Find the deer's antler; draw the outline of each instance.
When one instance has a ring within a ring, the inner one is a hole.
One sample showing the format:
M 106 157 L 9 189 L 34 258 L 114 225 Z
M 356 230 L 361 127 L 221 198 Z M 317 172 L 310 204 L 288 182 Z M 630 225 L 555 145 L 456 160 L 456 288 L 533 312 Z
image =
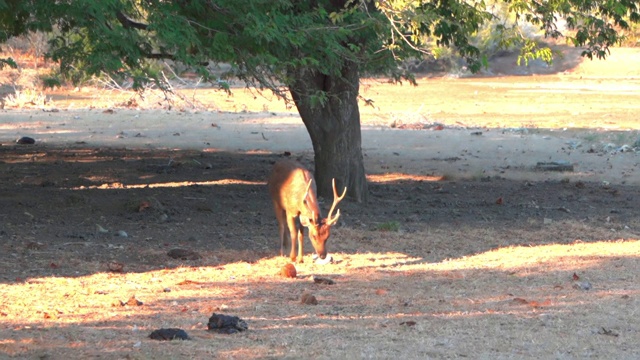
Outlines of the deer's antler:
M 338 209 L 335 215 L 336 216 L 333 216 L 333 212 L 338 203 L 344 198 L 346 194 L 347 188 L 345 187 L 341 196 L 338 196 L 335 183 L 335 179 L 336 178 L 332 179 L 332 183 L 334 198 L 333 203 L 328 214 L 326 222 L 328 226 L 330 226 L 334 225 L 337 221 L 340 215 L 340 210 Z

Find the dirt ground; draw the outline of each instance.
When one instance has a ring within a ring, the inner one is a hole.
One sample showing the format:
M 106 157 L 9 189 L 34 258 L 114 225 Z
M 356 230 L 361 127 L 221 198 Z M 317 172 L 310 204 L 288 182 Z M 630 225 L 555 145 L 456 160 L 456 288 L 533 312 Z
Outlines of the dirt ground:
M 340 203 L 341 217 L 327 245 L 335 263 L 314 265 L 308 240 L 304 264 L 296 264 L 297 278 L 279 276 L 288 259 L 277 256 L 277 227 L 264 182 L 272 164 L 286 151 L 312 169 L 312 146 L 296 112 L 276 100 L 237 88 L 232 98 L 205 88 L 182 90 L 188 101 L 169 106 L 152 96 L 134 106 L 123 106 L 131 95 L 93 89 L 59 90 L 48 95 L 54 100 L 43 106 L 0 109 L 0 297 L 0 358 L 58 359 L 71 358 L 134 359 L 228 358 L 247 359 L 291 358 L 524 359 L 640 358 L 640 278 L 640 182 L 639 167 L 640 50 L 615 49 L 607 62 L 581 62 L 571 51 L 553 67 L 515 68 L 512 59 L 495 59 L 494 68 L 479 76 L 442 76 L 421 78 L 418 87 L 390 85 L 378 80 L 363 80 L 362 95 L 375 106 L 361 106 L 365 160 L 372 196 L 368 204 Z M 238 316 L 246 321 L 250 330 L 228 336 L 207 331 L 207 321 L 213 312 Z M 149 333 L 158 328 L 184 328 L 192 340 L 164 342 L 149 339 Z M 197 259 L 175 259 L 166 255 L 175 247 L 195 252 Z M 303 293 L 316 296 L 317 305 L 301 304 Z M 14 143 L 22 135 L 35 138 L 34 146 Z M 334 285 L 314 283 L 313 276 L 331 278 Z M 563 172 L 540 168 L 539 163 L 558 166 Z

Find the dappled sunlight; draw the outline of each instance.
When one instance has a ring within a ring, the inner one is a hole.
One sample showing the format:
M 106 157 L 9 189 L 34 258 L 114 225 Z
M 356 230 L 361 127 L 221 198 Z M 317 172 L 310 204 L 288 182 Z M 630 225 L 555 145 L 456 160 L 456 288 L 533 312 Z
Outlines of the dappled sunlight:
M 334 254 L 334 256 L 349 264 L 349 268 L 381 268 L 387 271 L 437 271 L 444 272 L 468 270 L 484 270 L 515 271 L 526 270 L 526 274 L 538 273 L 548 271 L 570 271 L 599 267 L 601 263 L 613 259 L 623 257 L 640 259 L 640 240 L 613 240 L 596 242 L 577 242 L 573 244 L 526 245 L 504 247 L 459 258 L 453 258 L 433 263 L 429 263 L 423 259 L 396 252 L 356 254 Z
M 5 301 L 0 307 L 3 323 L 16 325 L 41 324 L 75 324 L 126 319 L 130 316 L 148 316 L 158 312 L 181 312 L 194 310 L 192 306 L 180 304 L 181 300 L 209 303 L 210 310 L 220 306 L 237 308 L 237 301 L 246 296 L 253 298 L 252 294 L 259 288 L 268 291 L 277 291 L 278 286 L 301 284 L 303 288 L 312 285 L 311 275 L 331 276 L 346 284 L 356 281 L 377 281 L 400 273 L 408 284 L 414 277 L 423 277 L 427 281 L 439 278 L 449 281 L 473 281 L 477 277 L 482 277 L 485 271 L 499 271 L 513 278 L 537 276 L 547 273 L 588 271 L 602 267 L 603 263 L 622 258 L 640 259 L 640 240 L 626 240 L 562 245 L 512 246 L 436 263 L 427 263 L 421 258 L 395 252 L 351 254 L 332 253 L 336 263 L 332 265 L 298 264 L 298 280 L 279 277 L 279 269 L 288 259 L 279 257 L 263 258 L 255 263 L 237 262 L 208 267 L 181 267 L 170 270 L 161 270 L 138 273 L 97 273 L 92 275 L 75 277 L 48 277 L 28 278 L 15 283 L 0 284 L 0 293 Z M 283 321 L 299 320 L 305 314 L 290 314 L 279 318 Z M 132 296 L 143 302 L 143 306 L 124 305 Z M 278 298 L 275 294 L 258 302 L 265 304 Z M 199 312 L 208 307 L 201 304 L 194 309 Z M 488 293 L 484 301 L 493 301 Z M 386 295 L 387 290 L 381 291 L 377 295 Z
M 80 351 L 94 351 L 88 344 L 102 343 L 107 349 L 143 349 L 156 346 L 147 336 L 152 330 L 162 327 L 180 327 L 200 341 L 179 343 L 185 353 L 197 357 L 215 347 L 215 353 L 255 358 L 271 354 L 291 354 L 291 337 L 298 337 L 313 348 L 329 335 L 342 339 L 361 336 L 365 330 L 374 342 L 384 344 L 400 330 L 409 339 L 424 338 L 425 334 L 452 337 L 474 326 L 515 326 L 528 321 L 549 323 L 563 331 L 578 313 L 582 319 L 590 318 L 594 308 L 618 310 L 640 295 L 637 285 L 620 281 L 620 269 L 634 270 L 640 257 L 640 241 L 635 240 L 530 246 L 509 246 L 471 255 L 430 263 L 423 258 L 398 252 L 332 253 L 335 263 L 327 265 L 314 264 L 308 253 L 304 264 L 296 264 L 297 277 L 293 279 L 280 277 L 280 269 L 289 259 L 280 256 L 264 257 L 255 262 L 233 261 L 211 266 L 189 266 L 140 272 L 104 273 L 73 277 L 46 276 L 21 279 L 17 282 L 0 284 L 0 318 L 2 322 L 0 352 L 17 356 L 68 344 L 69 337 Z M 214 312 L 240 316 L 249 323 L 249 335 L 217 335 L 206 331 L 207 318 Z M 587 292 L 572 287 L 572 273 L 588 277 L 595 287 Z M 300 296 L 305 293 L 315 294 L 319 302 L 317 306 L 301 305 Z M 314 284 L 313 276 L 332 278 L 336 285 Z M 48 333 L 63 337 L 45 342 L 38 340 Z
M 374 183 L 388 183 L 400 181 L 418 181 L 435 182 L 444 180 L 444 176 L 430 175 L 407 174 L 405 173 L 387 173 L 383 174 L 371 174 L 367 175 L 367 180 Z
M 174 182 L 156 183 L 134 184 L 125 184 L 118 182 L 111 182 L 98 185 L 88 186 L 81 186 L 70 188 L 70 190 L 87 190 L 98 189 L 102 190 L 125 189 L 161 188 L 173 188 L 193 186 L 210 186 L 233 185 L 266 185 L 266 181 L 253 181 L 234 179 L 220 179 L 222 180 L 206 181 L 186 181 Z
M 565 271 L 586 268 L 598 267 L 602 261 L 607 261 L 611 258 L 624 257 L 636 258 L 640 260 L 640 240 L 616 240 L 615 241 L 585 242 L 577 242 L 573 244 L 558 244 L 527 246 L 512 246 L 501 248 L 478 254 L 463 257 L 463 258 L 446 260 L 440 263 L 431 265 L 436 270 L 452 270 L 475 269 L 500 270 L 515 270 L 526 269 L 530 272 L 539 272 L 551 270 L 556 271 Z

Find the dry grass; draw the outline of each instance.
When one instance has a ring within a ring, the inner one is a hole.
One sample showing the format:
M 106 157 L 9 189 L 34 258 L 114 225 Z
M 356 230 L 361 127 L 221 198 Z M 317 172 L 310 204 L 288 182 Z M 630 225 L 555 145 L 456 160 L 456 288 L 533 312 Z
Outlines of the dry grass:
M 640 355 L 635 344 L 640 328 L 640 286 L 636 278 L 640 271 L 640 240 L 617 240 L 583 243 L 504 247 L 435 262 L 398 252 L 376 253 L 333 253 L 338 263 L 324 266 L 307 263 L 298 266 L 298 279 L 285 279 L 278 275 L 285 258 L 265 258 L 255 263 L 237 262 L 211 267 L 183 267 L 139 273 L 107 273 L 98 271 L 91 276 L 28 278 L 0 285 L 1 307 L 0 354 L 18 358 L 132 358 L 136 359 L 217 358 L 444 358 L 459 357 L 482 358 L 633 358 Z M 219 335 L 206 332 L 207 318 L 214 312 L 237 315 L 249 322 L 250 331 L 236 335 Z M 450 235 L 445 233 L 406 235 L 382 232 L 376 241 L 431 242 L 436 252 L 451 242 Z M 151 331 L 163 327 L 182 327 L 193 337 L 194 341 L 163 343 L 146 338 Z M 594 285 L 590 291 L 573 288 L 573 273 Z M 300 295 L 310 292 L 319 299 L 319 306 L 301 305 Z M 333 278 L 337 285 L 317 285 L 311 279 L 312 274 Z M 347 239 L 358 232 L 352 229 L 337 229 L 335 237 Z M 133 296 L 145 304 L 139 306 L 121 305 Z M 492 240 L 479 237 L 475 241 L 488 243 Z
M 32 89 L 26 89 L 22 90 L 16 90 L 15 93 L 7 95 L 4 101 L 5 106 L 9 108 L 14 108 L 37 107 L 41 108 L 50 104 L 50 100 L 40 91 Z

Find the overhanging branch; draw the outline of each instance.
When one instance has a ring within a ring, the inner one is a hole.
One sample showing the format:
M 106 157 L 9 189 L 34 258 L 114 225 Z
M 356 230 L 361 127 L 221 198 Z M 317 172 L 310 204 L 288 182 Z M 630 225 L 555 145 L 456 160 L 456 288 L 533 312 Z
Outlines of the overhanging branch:
M 117 19 L 121 23 L 123 27 L 128 29 L 133 28 L 141 30 L 147 30 L 148 26 L 148 25 L 143 23 L 137 22 L 133 20 L 128 17 L 123 13 L 119 10 L 116 14 Z

